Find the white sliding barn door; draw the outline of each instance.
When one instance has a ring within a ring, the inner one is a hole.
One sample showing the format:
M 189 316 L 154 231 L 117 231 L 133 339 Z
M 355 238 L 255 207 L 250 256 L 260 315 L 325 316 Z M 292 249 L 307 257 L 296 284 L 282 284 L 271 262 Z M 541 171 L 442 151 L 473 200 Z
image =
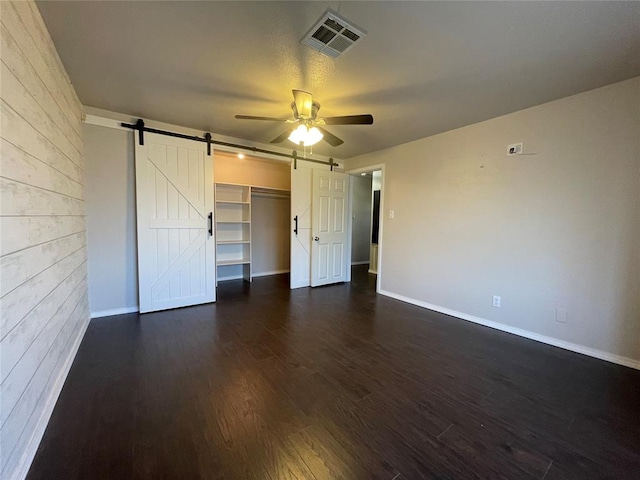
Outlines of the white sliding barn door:
M 144 146 L 140 144 L 136 133 L 136 177 L 139 295 L 141 313 L 206 303 L 215 301 L 215 244 L 210 216 L 214 209 L 213 157 L 206 154 L 206 143 L 144 132 Z
M 315 169 L 313 173 L 312 206 L 311 253 L 311 286 L 317 286 L 347 281 L 348 237 L 348 176 L 343 173 L 324 171 Z
M 291 165 L 291 232 L 290 285 L 291 289 L 310 286 L 311 266 L 311 215 L 313 167 L 308 162 L 298 161 L 296 169 Z

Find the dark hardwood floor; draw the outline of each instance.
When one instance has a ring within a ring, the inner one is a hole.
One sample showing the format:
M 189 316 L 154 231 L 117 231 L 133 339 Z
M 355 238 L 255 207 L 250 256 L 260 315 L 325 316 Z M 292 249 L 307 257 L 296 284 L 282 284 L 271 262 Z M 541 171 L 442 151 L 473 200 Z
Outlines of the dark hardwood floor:
M 82 343 L 29 474 L 29 479 L 348 479 L 543 479 L 640 478 L 640 372 L 435 313 L 375 294 L 373 277 L 356 267 L 352 284 L 289 291 L 287 276 L 258 278 L 250 285 L 237 280 L 220 284 L 217 304 L 144 315 L 127 315 L 93 320 Z

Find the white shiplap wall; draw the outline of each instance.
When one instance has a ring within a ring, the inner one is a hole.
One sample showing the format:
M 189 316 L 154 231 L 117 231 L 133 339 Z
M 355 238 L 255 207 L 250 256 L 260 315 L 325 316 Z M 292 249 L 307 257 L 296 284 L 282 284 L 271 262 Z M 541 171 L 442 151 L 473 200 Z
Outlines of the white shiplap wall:
M 88 323 L 86 230 L 83 174 L 84 160 L 81 119 L 82 108 L 34 2 L 2 2 L 0 6 L 1 41 L 0 52 L 0 110 L 1 114 L 0 209 L 0 477 L 10 479 L 24 478 Z

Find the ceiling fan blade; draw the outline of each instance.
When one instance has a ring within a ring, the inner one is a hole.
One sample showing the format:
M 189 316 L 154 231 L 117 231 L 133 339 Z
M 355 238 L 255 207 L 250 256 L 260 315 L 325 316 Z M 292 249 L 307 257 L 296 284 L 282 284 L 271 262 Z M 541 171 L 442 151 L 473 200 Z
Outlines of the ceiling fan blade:
M 318 130 L 320 130 L 323 134 L 323 140 L 324 140 L 331 145 L 331 146 L 336 147 L 344 143 L 344 141 L 338 137 L 329 132 L 325 129 L 319 126 L 317 126 Z
M 368 114 L 362 115 L 350 115 L 346 116 L 324 117 L 323 119 L 326 125 L 369 125 L 373 124 L 374 120 L 372 115 Z
M 312 115 L 313 99 L 311 94 L 305 91 L 299 90 L 292 90 L 294 98 L 294 101 L 298 115 L 303 118 L 311 118 Z
M 291 132 L 290 128 L 289 130 L 287 130 L 277 137 L 270 142 L 271 143 L 273 144 L 282 142 L 288 138 Z
M 238 119 L 252 120 L 273 121 L 284 122 L 288 119 L 284 119 L 272 117 L 250 116 L 251 115 L 235 115 L 235 118 Z

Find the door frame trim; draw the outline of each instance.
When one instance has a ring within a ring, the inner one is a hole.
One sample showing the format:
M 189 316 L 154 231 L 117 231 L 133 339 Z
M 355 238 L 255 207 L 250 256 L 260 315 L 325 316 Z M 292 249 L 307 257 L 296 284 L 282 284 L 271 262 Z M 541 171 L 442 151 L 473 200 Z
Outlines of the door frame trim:
M 380 207 L 379 230 L 379 237 L 377 257 L 377 266 L 376 293 L 381 293 L 382 265 L 383 233 L 385 214 L 385 206 L 386 184 L 385 164 L 381 163 L 353 169 L 345 169 L 345 173 L 351 175 L 355 175 L 367 172 L 381 171 L 381 184 Z M 348 263 L 349 267 L 347 281 L 351 281 L 351 268 L 352 228 L 352 215 L 353 189 L 350 189 L 348 202 L 349 214 L 348 237 Z

